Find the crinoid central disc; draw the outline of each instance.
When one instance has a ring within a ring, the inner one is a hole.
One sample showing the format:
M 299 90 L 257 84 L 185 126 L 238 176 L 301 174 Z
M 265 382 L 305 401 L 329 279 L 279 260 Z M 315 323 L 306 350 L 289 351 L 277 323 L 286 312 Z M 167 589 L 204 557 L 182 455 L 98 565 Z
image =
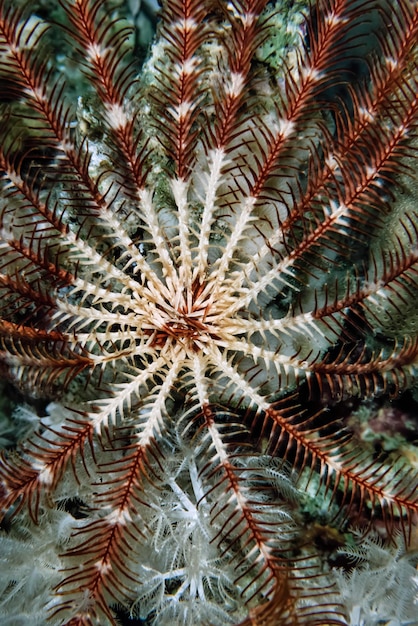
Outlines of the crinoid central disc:
M 191 289 L 178 290 L 170 295 L 172 296 L 169 300 L 161 303 L 155 303 L 152 311 L 153 317 L 146 332 L 151 338 L 151 346 L 163 348 L 168 342 L 178 344 L 188 351 L 195 353 L 203 349 L 206 343 L 216 338 L 216 320 L 217 314 L 213 315 L 213 306 L 211 300 L 207 295 L 207 289 L 196 280 Z

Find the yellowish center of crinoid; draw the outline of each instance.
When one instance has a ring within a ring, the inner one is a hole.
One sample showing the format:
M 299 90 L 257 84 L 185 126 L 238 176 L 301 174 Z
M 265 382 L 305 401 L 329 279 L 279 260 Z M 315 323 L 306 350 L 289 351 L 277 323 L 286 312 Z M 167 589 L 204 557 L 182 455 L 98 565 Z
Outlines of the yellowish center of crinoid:
M 190 288 L 171 294 L 173 299 L 159 303 L 155 303 L 152 310 L 153 318 L 149 328 L 144 329 L 146 334 L 150 336 L 150 342 L 153 347 L 164 347 L 168 343 L 180 345 L 189 353 L 197 353 L 204 349 L 208 342 L 219 339 L 217 332 L 217 322 L 219 322 L 219 312 L 214 304 L 212 299 L 208 293 L 208 285 L 202 284 L 196 280 Z

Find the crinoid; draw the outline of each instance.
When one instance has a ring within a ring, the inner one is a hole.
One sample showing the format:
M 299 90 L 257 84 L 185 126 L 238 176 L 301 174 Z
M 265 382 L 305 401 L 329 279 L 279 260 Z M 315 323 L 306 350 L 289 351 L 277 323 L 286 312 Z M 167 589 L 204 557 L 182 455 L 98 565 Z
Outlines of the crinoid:
M 74 44 L 73 58 L 80 62 L 88 94 L 76 110 L 65 100 L 66 86 L 46 52 L 47 26 L 11 1 L 0 0 L 0 78 L 5 98 L 0 144 L 1 195 L 0 326 L 2 374 L 23 392 L 27 405 L 16 414 L 17 433 L 1 459 L 1 506 L 3 514 L 2 609 L 8 624 L 113 625 L 123 612 L 155 624 L 344 624 L 346 619 L 323 563 L 320 569 L 313 548 L 302 543 L 295 478 L 311 485 L 315 474 L 342 521 L 354 518 L 383 521 L 388 533 L 399 527 L 406 536 L 418 508 L 417 473 L 405 458 L 367 448 L 346 417 L 363 403 L 393 397 L 410 387 L 417 370 L 417 214 L 412 198 L 417 122 L 417 2 L 409 0 L 315 0 L 301 28 L 299 44 L 277 68 L 256 54 L 271 44 L 281 9 L 261 0 L 164 0 L 156 43 L 140 76 L 131 58 L 131 29 L 104 0 L 61 0 L 65 31 Z M 21 437 L 22 414 L 31 417 L 27 437 Z

